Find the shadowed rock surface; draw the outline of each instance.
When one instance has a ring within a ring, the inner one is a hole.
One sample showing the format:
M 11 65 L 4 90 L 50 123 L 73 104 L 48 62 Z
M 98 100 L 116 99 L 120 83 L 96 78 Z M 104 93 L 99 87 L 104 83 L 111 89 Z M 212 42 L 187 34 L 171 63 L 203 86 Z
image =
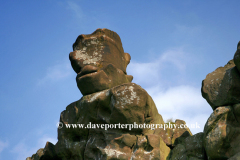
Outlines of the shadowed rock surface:
M 233 59 L 236 66 L 239 72 L 240 70 L 240 42 L 239 40 L 237 47 L 237 51 L 235 52 L 234 59 Z
M 182 159 L 183 160 L 187 159 L 196 160 L 202 160 L 207 159 L 205 154 L 203 145 L 202 141 L 203 137 L 203 133 L 198 133 L 192 136 L 189 136 L 182 141 L 178 144 L 173 149 L 171 152 L 171 159 L 174 160 Z

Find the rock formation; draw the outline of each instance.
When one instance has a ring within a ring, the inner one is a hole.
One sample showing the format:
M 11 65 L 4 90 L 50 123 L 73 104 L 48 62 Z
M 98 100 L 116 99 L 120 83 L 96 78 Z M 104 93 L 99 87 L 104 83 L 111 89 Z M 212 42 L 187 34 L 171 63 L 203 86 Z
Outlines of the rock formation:
M 202 89 L 202 94 L 203 96 L 211 106 L 213 110 L 220 106 L 235 104 L 240 102 L 240 85 L 239 80 L 240 82 L 240 77 L 239 72 L 232 59 L 223 67 L 220 67 L 215 70 L 207 75 L 205 80 L 203 80 Z
M 129 63 L 131 58 L 129 54 L 124 52 L 120 38 L 117 33 L 107 29 L 98 29 L 91 34 L 78 36 L 73 46 L 73 51 L 68 55 L 73 69 L 77 74 L 76 79 L 77 85 L 83 96 L 81 99 L 68 105 L 65 110 L 61 113 L 60 118 L 58 132 L 58 141 L 55 145 L 49 142 L 47 142 L 45 147 L 40 149 L 26 160 L 86 160 L 91 159 L 110 160 L 140 160 L 144 159 L 165 160 L 202 160 L 229 159 L 234 160 L 240 157 L 240 124 L 240 95 L 239 91 L 240 78 L 239 74 L 240 64 L 240 48 L 238 43 L 238 49 L 234 57 L 234 61 L 230 61 L 226 66 L 218 68 L 216 71 L 207 75 L 206 79 L 202 83 L 202 94 L 214 110 L 207 122 L 203 132 L 193 135 L 189 129 L 185 127 L 168 128 L 156 127 L 166 125 L 158 111 L 150 95 L 142 88 L 138 85 L 131 82 L 134 77 L 127 75 L 126 68 Z M 174 122 L 169 122 L 169 125 L 181 126 L 187 124 L 182 120 L 177 120 Z
M 239 43 L 238 42 L 237 50 L 234 56 L 234 59 L 229 61 L 224 67 L 220 67 L 211 73 L 207 75 L 205 80 L 203 80 L 202 85 L 202 95 L 207 101 L 211 106 L 214 111 L 213 112 L 207 121 L 204 128 L 203 143 L 206 153 L 208 159 L 211 160 L 219 159 L 223 160 L 228 159 L 234 160 L 240 159 L 240 96 L 240 65 L 239 57 L 240 51 Z

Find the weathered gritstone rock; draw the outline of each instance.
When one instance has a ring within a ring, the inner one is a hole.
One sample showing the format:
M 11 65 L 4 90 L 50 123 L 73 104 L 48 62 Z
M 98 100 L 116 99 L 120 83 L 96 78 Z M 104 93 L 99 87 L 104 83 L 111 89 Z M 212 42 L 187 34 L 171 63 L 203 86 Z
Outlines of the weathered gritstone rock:
M 190 158 L 190 157 L 200 159 L 206 159 L 205 152 L 203 144 L 203 137 L 204 133 L 200 132 L 201 133 L 198 133 L 192 136 L 187 137 L 184 141 L 187 156 Z
M 111 131 L 95 130 L 90 130 L 89 138 L 86 147 L 84 154 L 84 159 L 130 159 L 132 152 L 132 147 L 135 145 L 137 138 L 136 136 L 128 134 L 115 133 L 111 133 Z M 131 141 L 126 141 L 129 140 Z
M 234 104 L 232 107 L 233 112 L 235 117 L 239 124 L 240 124 L 240 103 L 238 104 Z
M 119 128 L 119 124 L 136 124 L 143 126 L 151 126 L 153 124 L 163 125 L 164 122 L 155 105 L 150 95 L 142 88 L 138 85 L 131 82 L 134 77 L 127 75 L 126 68 L 129 63 L 131 58 L 129 54 L 124 52 L 120 38 L 117 33 L 107 29 L 98 29 L 90 35 L 80 35 L 73 45 L 73 51 L 68 55 L 73 69 L 77 74 L 76 79 L 77 85 L 83 96 L 81 99 L 68 105 L 64 111 L 60 114 L 60 124 L 62 124 L 62 128 L 58 128 L 58 142 L 54 145 L 47 141 L 45 148 L 39 149 L 32 157 L 28 157 L 27 160 L 86 160 L 90 159 L 107 160 L 141 160 L 145 159 L 152 160 L 189 159 L 189 160 L 202 159 L 204 153 L 202 153 L 202 134 L 192 135 L 188 128 L 179 128 L 155 129 L 139 127 L 135 128 L 123 127 Z M 175 123 L 178 126 L 186 124 L 183 120 L 176 120 Z M 237 104 L 234 108 L 236 116 L 240 114 L 239 107 Z M 118 128 L 102 128 L 101 125 L 115 126 Z M 71 124 L 75 125 L 75 129 Z
M 240 72 L 240 40 L 237 46 L 237 51 L 235 52 L 234 59 L 233 59 L 236 66 L 239 72 Z
M 27 157 L 26 160 L 38 160 L 42 157 L 43 153 L 43 150 L 45 149 L 41 148 L 35 153 L 37 154 L 33 154 L 32 157 Z
M 156 130 L 155 128 L 154 134 L 159 135 L 163 140 L 165 144 L 171 148 L 173 148 L 172 143 L 173 130 L 172 128 L 168 128 L 164 130 L 163 128 L 157 128 Z
M 222 159 L 221 160 L 227 159 L 231 160 L 240 159 L 239 153 L 240 149 L 240 112 L 240 63 L 240 41 L 237 46 L 237 50 L 234 56 L 234 59 L 228 62 L 228 64 L 223 67 L 220 67 L 213 72 L 207 75 L 206 79 L 202 83 L 202 96 L 206 99 L 213 109 L 214 111 L 209 118 L 205 125 L 204 130 L 203 142 L 206 153 L 208 160 Z
M 181 143 L 177 144 L 173 149 L 171 152 L 170 160 L 190 160 L 188 159 L 197 160 L 203 160 L 207 159 L 205 153 L 203 145 L 203 133 L 198 133 L 192 136 L 184 137 L 186 138 L 182 140 Z
M 188 129 L 190 128 L 182 128 L 179 126 L 185 126 L 186 124 L 186 122 L 182 120 L 177 119 L 176 121 L 175 119 L 175 123 L 178 127 L 174 130 L 172 138 L 172 145 L 175 146 L 178 144 L 182 143 L 182 140 L 183 142 L 185 138 L 191 136 L 192 134 L 190 130 Z
M 73 150 L 77 150 L 82 153 L 81 157 L 89 158 L 93 158 L 92 156 L 96 158 L 104 157 L 108 158 L 109 155 L 125 158 L 131 156 L 132 150 L 130 146 L 124 152 L 113 144 L 112 140 L 120 137 L 124 134 L 138 135 L 145 134 L 150 134 L 154 132 L 153 130 L 147 128 L 143 129 L 114 129 L 102 130 L 91 128 L 93 129 L 70 129 L 65 127 L 65 124 L 75 123 L 88 125 L 90 121 L 93 124 L 132 124 L 136 121 L 136 124 L 164 124 L 162 117 L 158 113 L 155 105 L 151 97 L 139 86 L 133 83 L 127 83 L 110 89 L 84 96 L 80 100 L 69 105 L 61 114 L 60 122 L 62 122 L 64 127 L 58 130 L 58 137 L 59 141 L 56 145 L 60 157 L 72 152 Z M 97 155 L 92 155 L 93 152 L 97 152 Z M 112 154 L 117 150 L 116 155 Z M 76 145 L 79 148 L 75 149 Z M 120 154 L 121 152 L 126 154 Z
M 240 152 L 238 153 L 232 157 L 227 160 L 240 160 Z
M 191 136 L 192 134 L 190 130 L 186 126 L 186 125 L 185 121 L 177 119 L 176 118 L 175 122 L 167 123 L 168 126 L 169 127 L 164 130 L 164 128 L 159 128 L 155 129 L 154 134 L 156 134 L 158 135 L 162 138 L 166 145 L 172 148 L 183 141 L 184 141 L 185 138 Z M 177 126 L 175 129 L 174 125 Z M 170 126 L 171 124 L 171 128 Z M 181 124 L 181 128 L 180 126 Z
M 136 145 L 134 146 L 133 153 L 131 157 L 132 160 L 152 159 L 155 160 L 168 160 L 169 158 L 170 148 L 164 143 L 162 139 L 159 135 L 149 134 L 150 135 L 142 136 L 137 136 L 138 138 Z
M 204 147 L 206 151 L 207 157 L 209 160 L 222 159 L 227 159 L 233 156 L 239 152 L 240 150 L 240 127 L 239 123 L 235 117 L 232 107 L 233 106 L 222 106 L 224 107 L 220 107 L 216 108 L 209 118 L 204 128 L 204 135 L 203 139 Z
M 145 90 L 138 85 L 133 83 L 126 83 L 108 90 L 106 90 L 89 95 L 83 96 L 80 100 L 69 105 L 66 110 L 61 113 L 60 121 L 64 124 L 69 124 L 73 123 L 84 124 L 86 127 L 90 122 L 93 124 L 119 124 L 117 123 L 126 124 L 134 124 L 132 123 L 141 124 L 145 123 L 148 124 L 162 124 L 164 123 L 161 115 L 157 111 L 157 109 L 152 99 Z M 89 134 L 84 131 L 75 131 L 75 129 L 71 129 L 67 128 L 63 124 L 64 127 L 58 130 L 58 138 L 65 137 L 65 136 L 62 132 L 66 132 L 68 137 L 70 133 L 71 134 L 79 134 L 77 135 Z M 131 132 L 144 133 L 153 133 L 154 131 L 148 128 L 144 129 L 137 128 L 139 129 L 133 129 L 130 131 L 127 129 L 123 129 L 123 131 Z
M 124 83 L 128 83 L 132 81 L 133 77 L 126 74 L 126 68 L 129 63 L 131 58 L 128 53 L 124 53 L 120 37 L 114 32 L 110 30 L 106 29 L 98 29 L 91 34 L 87 35 L 80 35 L 77 39 L 73 46 L 73 52 L 69 53 L 69 58 L 72 66 L 77 75 L 76 79 L 77 83 L 79 89 L 83 95 L 87 95 L 117 86 Z
M 163 124 L 164 122 L 162 118 L 158 113 L 155 105 L 151 97 L 139 86 L 133 83 L 127 83 L 110 89 L 84 96 L 79 100 L 67 106 L 66 110 L 61 113 L 60 122 L 63 123 L 63 128 L 58 129 L 58 141 L 55 147 L 55 152 L 60 159 L 108 159 L 113 158 L 124 159 L 135 158 L 142 154 L 148 157 L 167 157 L 170 150 L 158 135 L 150 135 L 155 131 L 148 128 L 140 128 L 128 130 L 127 128 L 113 129 L 104 130 L 96 128 L 86 129 L 66 128 L 65 124 L 83 124 L 88 127 L 90 121 L 93 124 L 132 124 L 136 121 L 136 124 Z M 147 144 L 154 149 L 149 152 L 149 148 L 143 147 L 142 148 L 138 146 L 137 152 L 135 154 L 133 147 L 136 143 L 137 137 L 134 135 L 145 135 L 146 133 Z M 157 140 L 158 144 L 153 144 Z
M 47 142 L 44 149 L 43 148 L 43 153 L 37 160 L 39 159 L 40 160 L 60 160 L 57 155 L 55 150 L 55 146 L 51 143 L 49 142 Z M 37 159 L 33 159 L 35 160 Z
M 183 160 L 187 159 L 187 155 L 185 154 L 186 152 L 186 150 L 183 144 L 178 144 L 178 145 L 174 147 L 174 148 L 171 152 L 171 156 L 170 160 L 181 160 L 179 159 Z
M 202 83 L 202 90 L 201 88 L 202 95 L 207 101 L 211 106 L 213 110 L 220 106 L 230 105 L 238 103 L 240 103 L 240 76 L 239 72 L 237 68 L 233 62 L 233 60 L 230 60 L 224 67 L 220 67 L 218 68 L 213 72 L 208 74 Z

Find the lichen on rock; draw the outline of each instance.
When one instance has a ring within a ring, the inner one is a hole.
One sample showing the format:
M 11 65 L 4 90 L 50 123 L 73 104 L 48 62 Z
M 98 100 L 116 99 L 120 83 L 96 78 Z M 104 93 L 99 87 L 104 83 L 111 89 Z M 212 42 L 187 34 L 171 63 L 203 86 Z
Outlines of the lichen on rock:
M 58 142 L 54 144 L 47 142 L 45 147 L 40 149 L 26 160 L 85 160 L 89 159 L 110 160 L 141 160 L 145 159 L 150 160 L 192 160 L 239 159 L 240 147 L 239 143 L 240 139 L 240 77 L 239 73 L 240 65 L 240 51 L 239 44 L 233 60 L 223 67 L 219 67 L 213 72 L 207 75 L 205 80 L 202 83 L 202 95 L 211 106 L 214 111 L 209 118 L 205 126 L 204 131 L 193 135 L 189 129 L 184 127 L 170 128 L 165 129 L 161 128 L 136 127 L 128 128 L 134 124 L 137 126 L 150 125 L 166 125 L 158 111 L 152 98 L 141 86 L 131 82 L 133 78 L 131 75 L 127 75 L 126 69 L 131 59 L 130 54 L 124 52 L 119 34 L 107 29 L 98 29 L 91 34 L 78 36 L 73 46 L 73 51 L 68 55 L 73 69 L 77 74 L 76 79 L 77 85 L 83 96 L 78 100 L 68 105 L 65 110 L 61 112 L 59 121 L 62 125 L 58 130 Z M 185 121 L 177 119 L 172 125 L 182 126 L 186 125 Z

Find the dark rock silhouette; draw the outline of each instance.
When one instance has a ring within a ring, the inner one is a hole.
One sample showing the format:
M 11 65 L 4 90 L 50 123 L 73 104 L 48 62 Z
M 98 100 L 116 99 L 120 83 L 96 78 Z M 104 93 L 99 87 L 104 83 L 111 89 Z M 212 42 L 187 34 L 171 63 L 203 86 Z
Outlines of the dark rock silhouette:
M 235 52 L 234 59 L 233 59 L 236 66 L 239 72 L 240 70 L 240 40 L 237 46 L 237 51 Z

